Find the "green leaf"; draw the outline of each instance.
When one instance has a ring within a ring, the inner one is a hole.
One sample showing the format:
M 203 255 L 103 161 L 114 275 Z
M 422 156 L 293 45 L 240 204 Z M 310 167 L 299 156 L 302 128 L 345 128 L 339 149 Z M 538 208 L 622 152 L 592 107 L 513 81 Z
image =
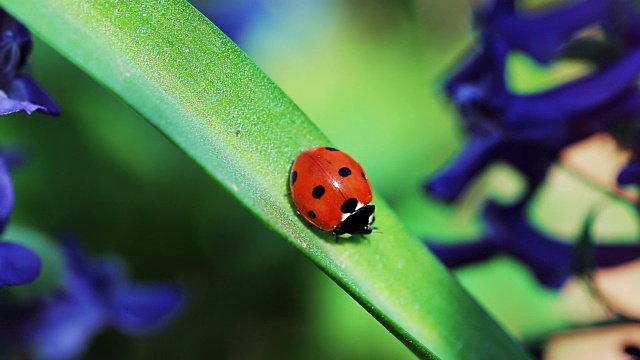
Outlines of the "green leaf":
M 105 86 L 120 96 L 188 154 L 257 215 L 301 251 L 337 282 L 393 333 L 419 356 L 427 358 L 462 359 L 476 358 L 497 359 L 518 359 L 527 357 L 523 349 L 480 308 L 416 238 L 410 236 L 380 197 L 373 198 L 377 208 L 376 225 L 384 230 L 362 239 L 335 242 L 330 234 L 314 230 L 298 216 L 286 194 L 289 170 L 293 159 L 301 150 L 314 146 L 333 145 L 291 100 L 245 54 L 202 15 L 184 1 L 178 0 L 20 0 L 0 0 L 0 4 L 49 44 Z

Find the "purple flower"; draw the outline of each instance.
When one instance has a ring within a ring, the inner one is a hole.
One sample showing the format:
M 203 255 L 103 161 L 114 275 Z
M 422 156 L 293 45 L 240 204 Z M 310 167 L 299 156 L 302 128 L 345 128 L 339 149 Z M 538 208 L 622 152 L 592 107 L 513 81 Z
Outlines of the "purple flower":
M 15 285 L 19 285 L 32 282 L 40 275 L 41 267 L 41 259 L 31 250 L 22 245 L 7 241 L 2 241 L 0 244 L 0 289 L 5 286 Z
M 493 161 L 507 162 L 523 173 L 529 182 L 529 190 L 522 201 L 526 202 L 543 180 L 549 167 L 557 158 L 560 150 L 597 132 L 609 130 L 613 125 L 627 121 L 640 110 L 640 92 L 636 84 L 640 71 L 640 48 L 630 49 L 617 59 L 604 63 L 590 75 L 541 92 L 528 95 L 517 94 L 508 89 L 505 79 L 505 66 L 508 55 L 515 50 L 520 50 L 545 63 L 561 53 L 563 46 L 575 32 L 588 25 L 600 22 L 607 24 L 620 10 L 635 11 L 631 5 L 624 1 L 614 2 L 597 0 L 585 0 L 553 9 L 541 15 L 515 14 L 513 1 L 495 0 L 479 10 L 478 20 L 482 35 L 481 44 L 467 61 L 445 84 L 445 91 L 459 110 L 469 137 L 457 157 L 424 185 L 432 196 L 444 201 L 454 201 L 474 177 Z M 620 38 L 628 37 L 630 25 L 616 34 Z M 515 25 L 517 32 L 510 27 Z
M 24 305 L 0 304 L 0 318 L 3 322 L 0 328 L 0 354 L 31 354 L 40 359 L 72 359 L 78 357 L 88 346 L 92 338 L 107 327 L 112 326 L 125 333 L 136 334 L 156 329 L 171 320 L 183 302 L 183 294 L 181 288 L 176 285 L 168 283 L 134 283 L 126 278 L 122 264 L 118 259 L 109 257 L 91 258 L 82 253 L 75 243 L 68 242 L 61 245 L 67 263 L 61 289 L 32 303 Z
M 424 185 L 433 197 L 447 202 L 455 201 L 474 178 L 491 163 L 501 161 L 510 164 L 524 175 L 529 185 L 526 194 L 515 205 L 503 206 L 488 201 L 482 213 L 488 230 L 482 238 L 459 243 L 445 244 L 427 240 L 428 245 L 448 266 L 456 267 L 484 260 L 501 253 L 509 254 L 530 267 L 539 282 L 547 287 L 558 288 L 570 277 L 589 267 L 608 267 L 640 258 L 640 245 L 614 244 L 586 244 L 593 257 L 588 265 L 578 265 L 583 260 L 585 245 L 548 236 L 528 222 L 524 210 L 546 176 L 549 168 L 563 149 L 598 132 L 623 133 L 626 138 L 620 139 L 633 153 L 632 159 L 617 176 L 619 184 L 640 184 L 640 127 L 637 123 L 640 112 L 640 89 L 637 84 L 640 73 L 640 13 L 633 0 L 586 0 L 566 2 L 536 13 L 516 9 L 515 0 L 494 0 L 485 2 L 476 9 L 476 23 L 480 31 L 479 45 L 466 61 L 445 83 L 444 90 L 460 113 L 467 136 L 466 142 L 456 157 Z M 592 64 L 593 70 L 590 74 L 537 93 L 519 94 L 509 89 L 505 76 L 507 59 L 515 51 L 522 52 L 543 65 L 565 56 L 578 57 Z M 596 38 L 575 37 L 584 29 L 594 30 L 600 35 Z
M 31 282 L 37 278 L 41 270 L 41 263 L 40 259 L 34 252 L 22 245 L 7 241 L 2 241 L 0 244 L 0 288 L 10 285 L 19 285 Z M 0 158 L 0 233 L 4 230 L 12 212 L 14 203 L 14 197 L 13 186 L 9 172 L 4 159 Z
M 568 241 L 550 236 L 537 229 L 527 221 L 523 205 L 505 206 L 492 202 L 488 202 L 483 211 L 483 218 L 487 228 L 486 234 L 478 239 L 470 239 L 453 243 L 440 243 L 430 240 L 425 241 L 429 247 L 441 260 L 447 267 L 455 268 L 486 260 L 496 255 L 505 254 L 512 256 L 528 266 L 541 284 L 550 288 L 559 288 L 572 276 L 583 270 L 579 268 L 578 263 L 582 260 L 579 247 L 575 246 L 575 241 Z M 640 244 L 591 244 L 592 266 L 597 268 L 617 265 L 637 259 L 640 255 Z
M 621 185 L 631 185 L 640 183 L 640 161 L 634 159 L 627 164 L 619 173 L 617 179 L 617 183 Z
M 34 111 L 38 111 L 52 115 L 59 115 L 60 111 L 53 99 L 30 77 L 25 72 L 28 57 L 32 49 L 32 41 L 30 31 L 23 25 L 0 8 L 0 115 L 23 111 L 30 114 Z
M 8 167 L 4 159 L 5 158 L 0 157 L 0 233 L 4 231 L 13 209 L 15 199 L 14 198 L 14 192 L 13 185 L 9 171 Z
M 536 13 L 516 12 L 515 0 L 491 0 L 485 2 L 476 11 L 476 24 L 482 31 L 482 35 L 494 42 L 504 42 L 508 48 L 524 52 L 540 63 L 548 63 L 557 57 L 577 32 L 591 25 L 605 21 L 612 16 L 616 4 L 620 0 L 590 0 L 574 1 L 560 5 L 548 11 L 543 11 Z

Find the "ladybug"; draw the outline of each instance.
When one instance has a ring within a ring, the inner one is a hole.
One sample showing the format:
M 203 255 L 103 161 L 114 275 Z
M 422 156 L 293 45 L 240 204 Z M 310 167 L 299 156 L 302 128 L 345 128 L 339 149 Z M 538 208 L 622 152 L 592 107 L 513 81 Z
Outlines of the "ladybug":
M 299 154 L 292 165 L 290 177 L 290 193 L 293 201 L 299 213 L 312 224 L 325 231 L 332 231 L 335 236 L 347 237 L 358 234 L 364 235 L 372 233 L 375 206 L 370 204 L 373 196 L 371 187 L 366 174 L 359 163 L 342 151 L 331 147 L 314 147 L 306 150 Z

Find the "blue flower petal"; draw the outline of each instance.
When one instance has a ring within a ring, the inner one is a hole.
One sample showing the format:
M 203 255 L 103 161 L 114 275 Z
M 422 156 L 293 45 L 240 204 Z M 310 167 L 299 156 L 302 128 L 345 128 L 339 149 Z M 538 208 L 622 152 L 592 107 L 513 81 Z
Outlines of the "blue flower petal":
M 110 299 L 110 304 L 112 308 L 114 325 L 124 332 L 129 333 L 134 333 L 156 329 L 171 320 L 182 303 L 183 299 L 183 291 L 179 286 L 165 283 L 147 284 L 136 284 L 129 282 L 122 282 L 113 288 Z
M 0 115 L 6 114 L 23 110 L 30 114 L 34 111 L 39 111 L 47 114 L 56 116 L 60 114 L 60 109 L 53 99 L 29 76 L 23 74 L 15 77 L 6 89 L 6 97 L 0 99 Z
M 124 332 L 133 333 L 155 329 L 167 323 L 182 303 L 183 297 L 182 287 L 167 283 L 137 284 L 127 279 L 123 263 L 118 257 L 107 257 L 93 258 L 86 256 L 76 241 L 67 240 L 63 244 L 63 249 L 73 272 L 79 274 L 90 282 L 93 289 L 99 293 L 105 307 L 109 312 L 109 322 Z
M 487 225 L 487 233 L 482 240 L 470 240 L 465 242 L 441 244 L 429 240 L 425 241 L 429 247 L 448 267 L 455 268 L 483 261 L 495 255 L 502 254 L 507 254 L 517 259 L 530 269 L 540 284 L 548 288 L 557 289 L 564 285 L 568 279 L 577 274 L 574 266 L 578 260 L 579 252 L 575 244 L 546 234 L 529 223 L 524 212 L 522 204 L 511 206 L 505 206 L 492 202 L 488 202 L 483 211 L 483 217 Z M 613 266 L 640 259 L 640 244 L 594 244 L 592 250 L 596 268 Z
M 8 169 L 12 170 L 19 169 L 28 163 L 30 158 L 27 150 L 22 146 L 18 144 L 11 145 L 5 146 L 0 146 L 0 159 L 4 160 L 4 162 Z
M 473 177 L 477 175 L 494 157 L 501 139 L 496 136 L 480 137 L 482 136 L 471 135 L 468 139 L 462 150 L 450 164 L 427 182 L 425 186 L 426 190 L 433 196 L 443 201 L 450 202 L 455 200 Z
M 609 0 L 590 0 L 576 1 L 549 9 L 543 12 L 529 13 L 522 11 L 516 12 L 513 0 L 494 0 L 489 7 L 481 7 L 476 14 L 477 21 L 485 37 L 491 37 L 505 41 L 511 50 L 519 50 L 524 52 L 540 63 L 547 63 L 556 58 L 575 33 L 591 25 L 599 23 L 607 19 L 612 15 L 613 7 L 613 2 Z
M 36 110 L 51 115 L 56 115 L 60 114 L 60 109 L 50 96 L 34 81 L 30 77 L 23 73 L 29 55 L 32 49 L 32 42 L 31 35 L 27 28 L 0 8 L 0 115 L 24 111 L 30 114 Z
M 45 112 L 43 107 L 34 104 L 27 101 L 19 101 L 8 98 L 5 94 L 0 93 L 0 115 L 4 115 L 21 111 L 26 111 L 29 115 L 35 111 L 40 111 Z
M 6 355 L 30 354 L 39 359 L 52 360 L 64 360 L 79 358 L 90 344 L 93 337 L 110 326 L 114 326 L 127 333 L 136 333 L 157 328 L 172 319 L 183 300 L 182 288 L 167 283 L 137 284 L 128 281 L 125 276 L 122 262 L 114 257 L 106 257 L 94 258 L 87 256 L 76 242 L 69 240 L 62 244 L 62 250 L 66 260 L 62 287 L 51 293 L 28 304 L 16 304 L 0 302 L 0 358 Z M 2 264 L 5 243 L 0 242 L 0 275 L 2 275 Z M 12 259 L 20 260 L 16 253 L 10 253 Z
M 40 275 L 41 269 L 41 260 L 33 251 L 22 245 L 6 241 L 0 242 L 0 287 L 10 285 L 20 285 L 34 281 Z
M 574 271 L 573 264 L 574 248 L 573 244 L 564 241 L 547 235 L 534 227 L 527 221 L 523 206 L 505 206 L 492 202 L 488 202 L 483 212 L 483 216 L 488 226 L 488 236 L 496 245 L 500 247 L 502 252 L 510 254 L 529 267 L 542 285 L 552 288 L 559 288 L 572 276 Z
M 77 358 L 85 351 L 93 337 L 108 325 L 109 313 L 102 298 L 89 279 L 80 274 L 76 273 L 67 267 L 63 280 L 63 287 L 47 295 L 28 304 L 0 304 L 0 318 L 2 322 L 0 328 L 0 354 L 32 354 L 35 358 L 47 360 L 64 360 Z
M 504 78 L 503 76 L 507 53 L 500 53 L 500 48 L 490 49 L 481 48 L 479 49 L 474 49 L 467 59 L 451 76 L 445 83 L 445 91 L 455 104 L 464 104 L 469 102 L 469 100 L 476 100 L 484 97 L 487 92 L 500 91 L 504 89 Z M 468 91 L 469 87 L 476 88 L 473 92 Z M 467 89 L 461 88 L 461 85 Z
M 0 63 L 0 83 L 8 83 L 15 75 L 19 71 L 26 65 L 26 61 L 32 50 L 32 41 L 30 32 L 26 27 L 8 14 L 4 10 L 0 9 L 0 59 L 3 59 Z
M 464 242 L 446 243 L 440 243 L 429 240 L 424 240 L 432 253 L 437 256 L 444 265 L 450 268 L 455 268 L 487 260 L 494 255 L 498 253 L 500 249 L 495 247 L 491 242 L 482 239 L 480 240 L 473 240 Z
M 474 50 L 467 61 L 449 78 L 445 84 L 445 91 L 456 105 L 463 108 L 473 105 L 477 105 L 481 102 L 487 102 L 483 106 L 488 107 L 503 103 L 508 100 L 505 96 L 507 93 L 506 85 L 504 77 L 509 50 L 505 43 L 491 39 L 484 39 L 482 48 Z
M 615 99 L 616 96 L 624 95 L 636 82 L 640 73 L 640 50 L 631 53 L 609 67 L 584 78 L 579 79 L 545 92 L 529 96 L 514 96 L 514 101 L 506 112 L 505 121 L 511 126 L 516 126 L 523 129 L 545 125 L 553 125 L 558 126 L 558 122 L 563 123 L 578 115 L 585 114 Z
M 444 88 L 462 114 L 470 139 L 458 157 L 447 167 L 428 182 L 425 188 L 437 198 L 447 201 L 454 201 L 471 179 L 490 162 L 500 160 L 507 161 L 526 176 L 530 186 L 528 197 L 542 181 L 549 167 L 563 148 L 599 131 L 604 131 L 613 124 L 640 111 L 640 92 L 633 87 L 640 73 L 640 50 L 634 52 L 598 72 L 547 91 L 531 95 L 521 95 L 513 94 L 503 87 L 503 76 L 506 54 L 502 44 L 486 41 L 483 50 L 475 52 L 469 62 L 453 75 Z M 496 142 L 488 146 L 484 142 L 484 148 L 475 143 L 484 137 Z
M 517 204 L 507 207 L 489 201 L 482 212 L 488 230 L 482 239 L 459 244 L 427 244 L 446 264 L 453 267 L 484 260 L 498 253 L 509 254 L 528 266 L 541 284 L 553 288 L 561 287 L 576 272 L 580 254 L 574 243 L 550 236 L 528 222 L 524 209 L 535 190 L 544 181 L 547 171 L 562 149 L 597 132 L 611 131 L 613 124 L 622 128 L 634 128 L 640 108 L 640 90 L 637 85 L 640 73 L 640 12 L 633 1 L 586 0 L 569 2 L 537 13 L 517 11 L 514 0 L 494 0 L 483 3 L 476 12 L 477 24 L 481 31 L 481 44 L 458 71 L 451 76 L 445 85 L 445 91 L 462 115 L 469 139 L 460 153 L 449 165 L 425 185 L 435 197 L 448 201 L 455 200 L 467 184 L 492 161 L 505 161 L 523 173 L 529 183 L 529 190 Z M 578 32 L 591 26 L 602 26 L 605 38 L 598 48 L 616 49 L 605 61 L 593 62 L 597 66 L 591 74 L 540 93 L 522 95 L 511 92 L 505 84 L 506 59 L 512 51 L 522 51 L 543 64 L 557 58 Z M 595 267 L 612 266 L 640 258 L 640 244 L 594 244 L 592 249 Z M 619 184 L 640 184 L 640 144 L 633 133 L 630 145 L 634 158 L 618 175 Z
M 599 244 L 595 246 L 594 253 L 595 267 L 610 267 L 619 265 L 640 259 L 640 244 Z
M 0 158 L 0 233 L 4 231 L 5 228 L 13 209 L 15 199 L 14 194 L 13 184 L 8 170 L 6 164 L 3 159 Z
M 35 317 L 30 320 L 30 346 L 38 358 L 53 360 L 75 359 L 87 349 L 91 339 L 108 325 L 108 313 L 101 299 L 92 287 L 92 284 L 80 276 L 69 274 L 70 276 L 63 293 L 58 294 L 49 299 L 38 308 Z
M 574 139 L 580 139 L 585 138 L 597 132 L 609 131 L 613 125 L 627 123 L 640 112 L 640 93 L 638 89 L 634 88 L 623 92 L 610 101 L 605 105 L 581 115 L 572 127 L 571 132 Z M 640 144 L 630 143 L 633 150 L 637 152 L 640 151 Z M 574 141 L 568 141 L 561 145 L 565 146 L 572 143 Z
M 617 179 L 617 183 L 624 186 L 627 185 L 635 185 L 640 184 L 640 161 L 636 160 L 630 162 L 622 169 L 618 175 Z
M 603 27 L 609 35 L 613 37 L 614 40 L 626 50 L 636 48 L 640 43 L 640 15 L 637 10 L 637 5 L 634 1 L 623 0 L 619 1 L 616 1 L 617 10 L 615 10 L 611 18 L 607 21 L 603 22 Z

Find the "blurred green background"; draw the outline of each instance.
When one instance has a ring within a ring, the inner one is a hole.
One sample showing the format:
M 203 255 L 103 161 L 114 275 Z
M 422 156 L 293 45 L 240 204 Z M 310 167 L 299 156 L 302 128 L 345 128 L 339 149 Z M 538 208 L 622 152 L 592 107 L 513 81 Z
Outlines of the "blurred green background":
M 0 121 L 1 144 L 21 146 L 30 158 L 24 167 L 13 172 L 17 201 L 12 221 L 56 235 L 76 234 L 93 254 L 117 253 L 126 259 L 131 273 L 137 279 L 177 279 L 189 289 L 188 306 L 174 325 L 153 336 L 129 338 L 112 330 L 98 337 L 86 357 L 91 359 L 204 358 L 264 359 L 271 358 L 413 359 L 413 355 L 344 292 L 285 241 L 271 231 L 169 141 L 118 99 L 42 43 L 36 40 L 31 73 L 57 99 L 64 113 L 61 117 L 14 115 Z M 472 42 L 469 5 L 466 1 L 360 0 L 252 1 L 257 8 L 244 28 L 239 46 L 309 115 L 337 146 L 351 154 L 367 169 L 374 187 L 391 204 L 410 229 L 419 236 L 448 239 L 474 237 L 483 231 L 476 212 L 485 194 L 510 197 L 521 186 L 510 171 L 497 167 L 460 205 L 444 206 L 425 197 L 420 184 L 454 154 L 462 138 L 456 114 L 439 91 L 443 78 Z M 554 293 L 540 290 L 524 267 L 506 258 L 499 258 L 489 264 L 460 271 L 461 280 L 509 329 L 522 336 L 563 324 Z

